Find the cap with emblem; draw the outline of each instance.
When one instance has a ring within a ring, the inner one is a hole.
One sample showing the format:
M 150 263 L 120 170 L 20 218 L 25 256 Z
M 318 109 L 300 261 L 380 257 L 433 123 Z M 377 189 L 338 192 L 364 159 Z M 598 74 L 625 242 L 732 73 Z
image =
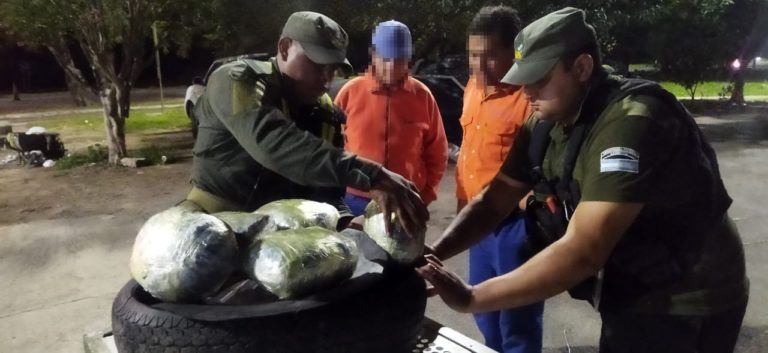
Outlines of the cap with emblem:
M 515 63 L 503 78 L 502 82 L 515 85 L 524 85 L 533 83 L 545 77 L 547 74 L 564 55 L 596 43 L 597 39 L 594 28 L 586 23 L 584 10 L 568 7 L 557 11 L 550 13 L 526 26 L 515 38 Z
M 346 66 L 351 69 L 351 66 L 346 58 L 346 51 L 348 43 L 348 36 L 344 29 L 334 21 L 325 15 L 319 13 L 306 11 L 292 13 L 284 25 L 282 32 L 281 37 L 287 37 L 297 41 L 301 44 L 307 57 L 312 61 L 318 64 L 341 64 Z
M 412 38 L 409 28 L 404 24 L 395 20 L 391 20 L 378 24 L 373 32 L 372 39 L 372 47 L 378 56 L 385 59 L 406 59 L 410 60 L 413 51 Z

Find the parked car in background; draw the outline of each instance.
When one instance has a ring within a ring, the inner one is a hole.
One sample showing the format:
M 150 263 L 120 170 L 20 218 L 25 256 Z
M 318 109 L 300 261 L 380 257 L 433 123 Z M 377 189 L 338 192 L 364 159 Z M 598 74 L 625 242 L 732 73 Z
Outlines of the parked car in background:
M 460 148 L 463 136 L 463 132 L 460 120 L 463 108 L 463 104 L 464 84 L 455 77 L 448 75 L 426 74 L 418 74 L 413 76 L 425 84 L 431 91 L 438 105 L 441 115 L 448 142 L 448 154 L 449 160 L 453 163 L 457 162 Z
M 446 55 L 437 60 L 421 59 L 415 61 L 412 68 L 413 75 L 435 75 L 452 76 L 463 85 L 468 81 L 469 75 L 468 59 L 466 55 L 462 54 L 454 54 L 452 55 Z
M 415 62 L 412 69 L 414 76 L 426 84 L 434 95 L 442 115 L 449 144 L 449 160 L 454 163 L 458 160 L 459 150 L 463 135 L 460 119 L 462 113 L 464 88 L 469 77 L 468 57 L 463 54 L 442 55 L 438 60 L 420 59 Z
M 430 90 L 434 96 L 441 114 L 448 142 L 448 153 L 450 161 L 456 163 L 463 135 L 462 128 L 459 121 L 462 114 L 464 86 L 468 76 L 465 56 L 449 56 L 439 62 L 417 61 L 413 68 L 413 76 L 425 84 Z M 195 78 L 192 85 L 188 87 L 185 99 L 185 110 L 192 124 L 193 136 L 197 135 L 197 120 L 194 116 L 193 109 L 198 99 L 204 92 L 209 77 L 217 68 L 226 63 L 245 58 L 249 59 L 266 60 L 271 56 L 265 53 L 257 53 L 217 59 L 213 62 L 204 76 Z M 349 78 L 338 77 L 330 83 L 329 94 L 333 99 Z

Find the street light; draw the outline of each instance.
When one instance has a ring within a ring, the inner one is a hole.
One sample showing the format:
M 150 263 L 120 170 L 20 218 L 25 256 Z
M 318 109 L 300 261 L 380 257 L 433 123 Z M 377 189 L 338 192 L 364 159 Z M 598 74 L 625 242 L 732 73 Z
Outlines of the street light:
M 741 63 L 739 59 L 736 59 L 732 62 L 731 67 L 735 70 L 739 70 L 741 67 Z

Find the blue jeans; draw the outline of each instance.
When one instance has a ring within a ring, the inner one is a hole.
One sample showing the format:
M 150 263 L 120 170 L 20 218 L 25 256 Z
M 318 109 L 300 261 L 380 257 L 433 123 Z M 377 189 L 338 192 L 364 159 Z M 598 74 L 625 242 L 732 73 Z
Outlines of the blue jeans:
M 523 214 L 519 213 L 508 218 L 501 223 L 496 230 L 470 249 L 469 281 L 473 286 L 484 281 L 507 273 L 517 268 L 531 257 L 525 246 L 525 223 Z M 542 319 L 544 303 L 541 302 L 514 309 L 483 313 L 474 315 L 475 322 L 483 335 L 487 346 L 500 352 L 507 353 L 525 353 L 542 352 Z
M 346 193 L 344 201 L 351 211 L 354 216 L 359 216 L 364 214 L 366 206 L 371 200 L 368 198 L 358 196 L 348 193 Z

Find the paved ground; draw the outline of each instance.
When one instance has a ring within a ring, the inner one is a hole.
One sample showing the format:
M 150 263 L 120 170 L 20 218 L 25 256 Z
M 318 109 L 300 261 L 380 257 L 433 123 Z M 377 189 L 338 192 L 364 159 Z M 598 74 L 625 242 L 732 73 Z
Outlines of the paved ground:
M 109 312 L 112 298 L 129 277 L 128 260 L 133 239 L 138 229 L 148 216 L 175 203 L 187 190 L 184 171 L 189 168 L 188 161 L 180 164 L 153 168 L 168 168 L 179 182 L 153 197 L 137 196 L 115 208 L 85 216 L 33 220 L 22 223 L 12 221 L 0 225 L 0 287 L 3 291 L 0 297 L 0 352 L 28 353 L 47 352 L 81 352 L 83 333 L 108 328 L 110 324 Z M 768 208 L 763 207 L 768 196 L 768 164 L 768 116 L 746 114 L 720 118 L 712 117 L 698 119 L 718 150 L 724 180 L 735 201 L 731 211 L 743 235 L 751 284 L 751 299 L 737 352 L 764 352 L 768 344 L 768 268 L 768 236 L 764 231 L 768 225 Z M 575 352 L 593 352 L 599 333 L 599 318 L 586 304 L 573 301 L 562 295 L 547 301 L 545 316 L 545 344 L 547 352 L 565 352 L 566 337 Z M 441 185 L 440 201 L 433 206 L 429 238 L 435 239 L 453 216 L 453 174 L 451 169 Z M 470 316 L 451 312 L 437 299 L 430 299 L 428 316 L 476 339 L 480 338 Z M 16 187 L 37 188 L 42 195 L 47 191 L 38 178 L 31 178 L 22 184 L 0 185 L 4 188 Z M 448 266 L 466 277 L 466 256 L 459 256 L 448 261 Z M 138 190 L 152 187 L 152 179 L 138 177 L 134 184 L 121 187 Z M 5 171 L 0 169 L 0 184 Z M 146 170 L 154 173 L 163 169 Z

